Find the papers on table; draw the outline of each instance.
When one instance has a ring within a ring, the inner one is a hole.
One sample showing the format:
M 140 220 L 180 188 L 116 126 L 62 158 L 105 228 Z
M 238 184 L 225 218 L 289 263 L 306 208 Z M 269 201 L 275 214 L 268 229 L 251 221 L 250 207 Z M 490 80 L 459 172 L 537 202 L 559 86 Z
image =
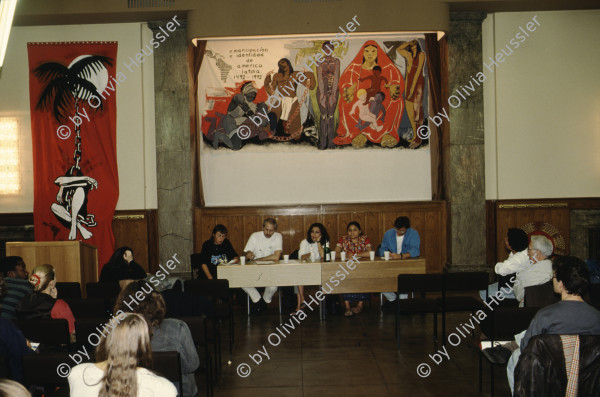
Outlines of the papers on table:
M 258 265 L 264 265 L 275 264 L 275 261 L 267 261 L 269 260 L 265 261 L 258 260 L 254 262 Z
M 504 344 L 510 343 L 512 341 L 494 341 L 493 346 L 492 343 L 490 340 L 484 340 L 480 342 L 481 344 L 481 350 L 493 347 L 500 346 Z

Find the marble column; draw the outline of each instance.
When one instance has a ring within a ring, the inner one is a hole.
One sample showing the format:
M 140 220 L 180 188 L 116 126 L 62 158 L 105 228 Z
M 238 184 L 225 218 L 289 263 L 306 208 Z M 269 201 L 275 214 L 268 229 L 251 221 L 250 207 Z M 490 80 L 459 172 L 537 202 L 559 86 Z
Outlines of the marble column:
M 449 169 L 447 173 L 445 192 L 449 207 L 451 230 L 450 260 L 453 270 L 468 270 L 472 268 L 483 268 L 486 260 L 485 218 L 484 149 L 483 111 L 483 87 L 472 80 L 482 68 L 482 22 L 485 17 L 484 13 L 450 13 L 450 31 L 448 35 L 449 73 L 449 86 L 450 104 L 445 107 L 449 110 L 450 126 Z
M 182 26 L 172 33 L 168 39 L 154 51 L 155 108 L 158 211 L 158 239 L 160 263 L 164 264 L 175 254 L 180 261 L 173 273 L 189 274 L 190 268 L 189 258 L 193 250 L 193 215 L 192 192 L 192 173 L 190 143 L 190 122 L 188 88 L 186 23 L 182 20 Z M 154 34 L 160 31 L 158 27 L 166 25 L 166 21 L 148 23 Z

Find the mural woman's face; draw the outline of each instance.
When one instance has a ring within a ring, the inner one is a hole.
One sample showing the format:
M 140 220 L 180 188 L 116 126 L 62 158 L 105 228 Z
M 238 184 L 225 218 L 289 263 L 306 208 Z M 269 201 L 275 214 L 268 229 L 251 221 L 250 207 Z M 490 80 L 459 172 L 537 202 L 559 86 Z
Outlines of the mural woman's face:
M 374 46 L 368 46 L 364 48 L 363 53 L 363 54 L 365 61 L 370 63 L 374 62 L 377 57 L 377 48 Z

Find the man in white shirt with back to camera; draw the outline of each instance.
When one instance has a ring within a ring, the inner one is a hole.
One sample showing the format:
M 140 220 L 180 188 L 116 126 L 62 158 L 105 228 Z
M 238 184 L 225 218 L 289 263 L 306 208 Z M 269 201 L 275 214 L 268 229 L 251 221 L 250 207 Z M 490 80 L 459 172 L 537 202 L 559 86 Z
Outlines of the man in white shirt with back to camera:
M 503 276 L 507 276 L 514 273 L 518 273 L 529 266 L 530 260 L 528 253 L 528 246 L 529 242 L 527 234 L 523 230 L 516 228 L 509 228 L 506 236 L 504 239 L 505 250 L 510 253 L 508 257 L 505 261 L 496 263 L 494 270 L 496 274 Z M 494 296 L 500 290 L 506 299 L 516 299 L 513 291 L 511 287 L 506 285 L 501 286 L 496 282 L 488 286 L 488 296 Z M 486 291 L 481 289 L 480 294 L 482 300 L 486 299 Z
M 262 232 L 256 232 L 251 235 L 244 249 L 244 254 L 249 261 L 254 260 L 266 260 L 279 261 L 282 251 L 282 235 L 277 232 L 277 223 L 275 219 L 271 218 L 266 218 L 263 223 L 263 228 Z M 252 287 L 246 287 L 242 289 L 247 293 L 254 304 L 256 304 L 260 301 L 261 297 L 256 288 Z M 275 286 L 266 287 L 263 295 L 263 299 L 266 304 L 270 303 L 278 287 Z M 252 312 L 257 312 L 263 309 L 266 305 L 264 304 L 255 308 Z

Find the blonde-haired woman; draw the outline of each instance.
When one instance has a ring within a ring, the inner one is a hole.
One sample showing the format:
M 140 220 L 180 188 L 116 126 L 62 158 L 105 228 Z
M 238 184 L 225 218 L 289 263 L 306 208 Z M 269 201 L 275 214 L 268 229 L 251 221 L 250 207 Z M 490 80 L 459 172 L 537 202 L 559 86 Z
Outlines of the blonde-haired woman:
M 31 397 L 31 395 L 26 388 L 19 383 L 12 380 L 4 379 L 0 379 L 0 397 Z
M 174 397 L 178 394 L 175 386 L 166 379 L 155 374 L 148 369 L 152 367 L 152 354 L 147 323 L 141 315 L 130 313 L 123 313 L 118 317 L 112 320 L 115 327 L 101 342 L 96 351 L 96 358 L 100 362 L 79 364 L 73 368 L 68 378 L 71 396 L 126 397 L 134 396 L 143 397 Z
M 33 288 L 34 292 L 30 295 L 23 297 L 17 306 L 17 316 L 24 319 L 45 318 L 66 319 L 69 326 L 69 333 L 74 336 L 75 330 L 75 319 L 70 308 L 66 302 L 61 299 L 57 299 L 57 294 L 55 274 L 53 266 L 46 264 L 35 267 L 29 277 L 29 281 Z

